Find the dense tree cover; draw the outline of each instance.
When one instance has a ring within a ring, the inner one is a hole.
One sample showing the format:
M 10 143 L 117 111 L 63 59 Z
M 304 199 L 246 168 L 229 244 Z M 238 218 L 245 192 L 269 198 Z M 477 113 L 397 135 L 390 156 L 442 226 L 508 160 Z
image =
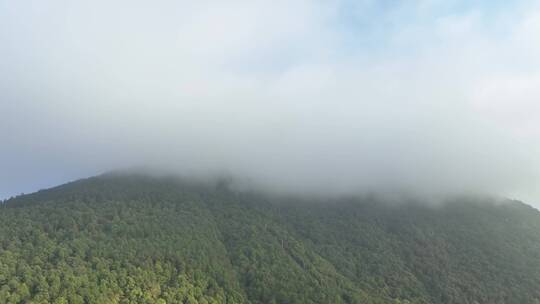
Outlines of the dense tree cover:
M 231 191 L 224 183 L 200 184 L 177 180 L 121 175 L 105 175 L 10 199 L 0 204 L 0 303 L 331 303 L 471 303 L 540 303 L 540 212 L 517 201 L 499 204 L 461 200 L 439 206 L 428 206 L 414 203 L 386 204 L 373 198 L 355 198 L 332 201 L 287 198 Z

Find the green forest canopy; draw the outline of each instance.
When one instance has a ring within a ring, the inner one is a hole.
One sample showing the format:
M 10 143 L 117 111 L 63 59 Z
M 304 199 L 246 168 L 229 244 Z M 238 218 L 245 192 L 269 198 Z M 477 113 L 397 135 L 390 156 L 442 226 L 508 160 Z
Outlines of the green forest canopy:
M 540 303 L 540 213 L 528 205 L 513 201 L 502 204 L 462 200 L 436 207 L 412 203 L 386 204 L 374 198 L 350 198 L 328 202 L 231 191 L 225 185 L 198 184 L 172 179 L 122 175 L 103 175 L 4 201 L 0 206 L 0 303 L 160 303 L 337 303 L 517 303 Z

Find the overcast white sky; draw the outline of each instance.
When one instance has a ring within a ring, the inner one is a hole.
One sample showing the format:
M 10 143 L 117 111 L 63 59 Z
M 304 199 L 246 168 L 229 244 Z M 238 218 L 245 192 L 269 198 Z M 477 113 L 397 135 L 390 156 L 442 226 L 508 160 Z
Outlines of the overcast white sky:
M 394 0 L 326 1 L 294 0 L 280 1 L 48 1 L 0 0 L 0 197 L 27 192 L 114 169 L 135 166 L 163 167 L 186 174 L 228 172 L 262 186 L 292 191 L 313 191 L 339 193 L 374 191 L 406 191 L 431 194 L 488 193 L 520 199 L 539 207 L 540 203 L 540 7 L 537 1 Z

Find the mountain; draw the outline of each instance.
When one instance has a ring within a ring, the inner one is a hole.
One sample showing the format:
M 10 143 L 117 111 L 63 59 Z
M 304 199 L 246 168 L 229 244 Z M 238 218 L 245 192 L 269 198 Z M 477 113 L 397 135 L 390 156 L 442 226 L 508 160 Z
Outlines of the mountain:
M 7 200 L 0 204 L 0 303 L 161 303 L 372 303 L 376 304 L 417 303 L 540 303 L 540 211 L 517 201 L 499 202 L 475 199 L 460 199 L 438 206 L 415 203 L 386 203 L 375 197 L 348 198 L 331 200 L 287 197 L 234 191 L 224 182 L 209 183 L 121 174 L 106 174 Z

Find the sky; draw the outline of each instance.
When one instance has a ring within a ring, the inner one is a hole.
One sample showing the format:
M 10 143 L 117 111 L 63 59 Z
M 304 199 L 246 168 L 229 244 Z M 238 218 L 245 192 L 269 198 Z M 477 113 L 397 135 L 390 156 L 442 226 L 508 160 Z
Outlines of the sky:
M 232 174 L 251 186 L 282 191 L 341 194 L 379 192 L 448 195 L 475 193 L 510 197 L 540 207 L 540 5 L 537 1 L 381 0 L 168 1 L 60 1 L 0 0 L 0 198 L 25 193 L 111 170 L 134 167 L 158 168 L 184 175 Z

